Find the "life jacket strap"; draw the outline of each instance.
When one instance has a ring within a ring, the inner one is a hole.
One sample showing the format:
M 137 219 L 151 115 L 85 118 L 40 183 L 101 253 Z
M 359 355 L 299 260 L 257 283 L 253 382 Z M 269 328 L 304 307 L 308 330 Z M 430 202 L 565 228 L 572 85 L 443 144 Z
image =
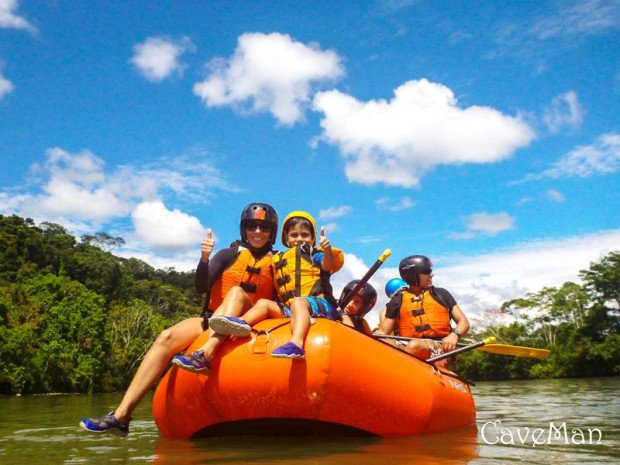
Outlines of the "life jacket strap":
M 256 293 L 257 289 L 257 285 L 255 284 L 248 283 L 244 282 L 242 282 L 241 281 L 240 286 L 246 293 Z
M 285 293 L 284 293 L 280 296 L 280 300 L 283 302 L 287 302 L 288 300 L 293 298 L 295 297 L 295 293 L 293 291 L 289 291 Z

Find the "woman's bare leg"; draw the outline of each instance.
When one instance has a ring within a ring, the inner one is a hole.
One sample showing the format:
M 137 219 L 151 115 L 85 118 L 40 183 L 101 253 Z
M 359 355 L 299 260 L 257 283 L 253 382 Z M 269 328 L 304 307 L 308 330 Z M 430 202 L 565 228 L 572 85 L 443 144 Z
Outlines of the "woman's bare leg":
M 121 402 L 114 413 L 117 420 L 124 424 L 128 422 L 133 411 L 152 387 L 157 381 L 167 366 L 172 356 L 189 346 L 193 340 L 203 332 L 202 325 L 202 318 L 198 317 L 184 320 L 165 330 L 161 333 L 146 354 L 134 376 Z
M 235 317 L 239 317 L 248 311 L 252 306 L 252 302 L 245 291 L 240 286 L 233 286 L 227 293 L 222 303 L 214 313 L 214 315 L 219 315 Z M 207 341 L 201 348 L 204 352 L 204 358 L 208 361 L 212 360 L 220 345 L 226 340 L 228 336 L 216 334 L 212 329 L 208 329 L 209 337 Z
M 241 319 L 247 322 L 251 326 L 268 318 L 279 318 L 283 316 L 279 306 L 275 302 L 268 299 L 260 299 L 257 303 L 244 314 Z

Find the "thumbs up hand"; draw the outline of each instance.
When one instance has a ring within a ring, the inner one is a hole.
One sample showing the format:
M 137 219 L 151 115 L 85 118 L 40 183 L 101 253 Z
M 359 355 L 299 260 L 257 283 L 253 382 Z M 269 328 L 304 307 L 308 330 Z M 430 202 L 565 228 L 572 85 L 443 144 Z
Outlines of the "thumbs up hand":
M 214 248 L 215 243 L 215 239 L 213 238 L 213 234 L 210 228 L 207 231 L 207 236 L 202 240 L 201 247 L 201 262 L 207 262 Z
M 320 230 L 320 234 L 319 243 L 320 247 L 324 249 L 331 248 L 331 243 L 327 237 L 325 235 L 325 228 L 323 225 Z

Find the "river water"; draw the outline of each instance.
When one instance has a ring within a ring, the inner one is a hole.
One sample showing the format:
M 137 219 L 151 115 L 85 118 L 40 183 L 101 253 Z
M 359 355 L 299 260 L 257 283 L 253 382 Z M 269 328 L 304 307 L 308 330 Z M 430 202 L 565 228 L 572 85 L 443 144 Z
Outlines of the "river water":
M 494 382 L 479 383 L 473 388 L 477 409 L 477 427 L 421 437 L 397 438 L 282 437 L 205 438 L 189 440 L 172 440 L 160 437 L 150 410 L 150 398 L 146 399 L 134 414 L 130 435 L 125 438 L 109 435 L 93 435 L 82 431 L 77 425 L 81 417 L 99 415 L 114 409 L 122 394 L 0 397 L 0 464 L 73 464 L 90 463 L 135 464 L 146 463 L 169 464 L 243 464 L 264 463 L 281 465 L 400 464 L 433 464 L 446 465 L 522 463 L 535 464 L 587 464 L 620 463 L 620 378 L 576 379 Z

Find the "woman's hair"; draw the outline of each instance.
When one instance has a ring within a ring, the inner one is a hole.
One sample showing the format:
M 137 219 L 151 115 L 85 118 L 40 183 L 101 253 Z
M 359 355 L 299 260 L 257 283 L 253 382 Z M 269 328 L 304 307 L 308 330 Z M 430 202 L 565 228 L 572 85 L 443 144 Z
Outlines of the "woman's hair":
M 313 239 L 315 233 L 313 227 L 311 223 L 308 219 L 301 217 L 291 217 L 286 223 L 284 227 L 283 233 L 286 235 L 292 228 L 298 225 L 309 230 L 311 232 Z

